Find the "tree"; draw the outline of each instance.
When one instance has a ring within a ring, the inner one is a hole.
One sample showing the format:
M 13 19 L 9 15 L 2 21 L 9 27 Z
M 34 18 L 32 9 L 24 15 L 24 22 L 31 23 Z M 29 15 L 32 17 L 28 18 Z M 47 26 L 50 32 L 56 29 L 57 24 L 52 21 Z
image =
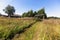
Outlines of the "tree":
M 12 14 L 13 16 L 15 12 L 15 8 L 13 6 L 9 5 L 4 9 L 2 10 L 6 12 L 5 13 L 9 14 L 8 15 L 8 17 L 11 17 Z
M 29 10 L 31 11 L 25 12 L 21 15 L 23 16 L 21 17 L 33 17 L 33 10 Z
M 39 10 L 38 13 L 38 14 L 42 15 L 43 13 L 44 18 L 47 18 L 47 16 L 45 12 L 45 9 L 43 8 Z
M 47 16 L 45 12 L 45 9 L 43 8 L 41 9 L 37 12 L 35 10 L 33 13 L 33 10 L 27 11 L 29 12 L 25 12 L 21 15 L 24 17 L 30 17 L 39 16 L 39 18 L 47 18 Z
M 33 10 L 31 10 L 27 12 L 27 16 L 29 17 L 33 17 Z
M 27 13 L 25 11 L 22 15 L 22 17 L 27 17 Z
M 34 11 L 33 16 L 34 17 L 37 13 L 38 12 Z

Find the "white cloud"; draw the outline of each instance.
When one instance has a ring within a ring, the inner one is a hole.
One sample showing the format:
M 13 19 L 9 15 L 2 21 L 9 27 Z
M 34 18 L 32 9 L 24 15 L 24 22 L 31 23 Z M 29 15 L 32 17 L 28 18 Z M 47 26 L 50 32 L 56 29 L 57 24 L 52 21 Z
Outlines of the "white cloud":
M 0 0 L 0 13 L 5 14 L 3 11 L 4 8 L 11 2 L 13 1 L 11 0 Z

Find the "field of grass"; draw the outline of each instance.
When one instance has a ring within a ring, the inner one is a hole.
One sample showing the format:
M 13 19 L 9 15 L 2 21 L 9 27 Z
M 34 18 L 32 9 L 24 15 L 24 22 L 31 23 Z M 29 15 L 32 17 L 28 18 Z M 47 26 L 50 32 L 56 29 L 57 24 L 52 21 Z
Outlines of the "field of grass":
M 36 22 L 35 20 L 28 18 L 8 18 L 0 17 L 0 40 L 60 40 L 60 19 L 46 19 L 42 21 L 38 21 Z M 34 23 L 34 24 L 33 25 L 33 23 Z M 31 26 L 31 24 L 32 24 L 32 25 Z M 30 26 L 30 27 L 29 28 L 29 26 Z
M 60 40 L 60 19 L 47 19 L 49 20 L 45 20 L 41 22 L 39 21 L 32 25 L 30 28 L 26 29 L 26 31 L 25 32 L 20 34 L 19 36 L 15 36 L 12 40 Z
M 9 40 L 7 39 L 14 37 L 12 36 L 18 33 L 22 30 L 27 27 L 34 22 L 36 21 L 32 20 L 27 20 L 26 18 L 26 20 L 18 18 L 8 18 L 0 17 L 0 40 L 5 40 L 5 39 Z

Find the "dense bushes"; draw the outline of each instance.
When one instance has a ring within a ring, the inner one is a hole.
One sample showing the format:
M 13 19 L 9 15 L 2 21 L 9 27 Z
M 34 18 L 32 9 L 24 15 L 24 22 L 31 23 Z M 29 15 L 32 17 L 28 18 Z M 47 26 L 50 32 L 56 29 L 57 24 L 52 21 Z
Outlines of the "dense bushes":
M 27 11 L 29 12 L 24 12 L 22 15 L 22 17 L 35 17 L 35 15 L 39 15 L 41 19 L 42 18 L 44 17 L 42 17 L 43 15 L 46 20 L 47 16 L 45 12 L 45 9 L 43 8 L 39 10 L 36 12 L 35 10 L 33 13 L 33 10 Z

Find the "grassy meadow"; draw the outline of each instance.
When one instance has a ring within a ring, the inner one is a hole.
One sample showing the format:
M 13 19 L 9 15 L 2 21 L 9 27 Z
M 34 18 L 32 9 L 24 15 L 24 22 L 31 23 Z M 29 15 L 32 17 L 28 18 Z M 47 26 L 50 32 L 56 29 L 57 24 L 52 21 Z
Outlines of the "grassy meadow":
M 6 17 L 8 18 L 2 17 L 0 17 L 0 40 L 60 40 L 60 19 L 46 19 L 42 21 L 35 21 L 34 19 L 26 18 L 10 18 Z
M 8 39 L 13 37 L 13 36 L 21 31 L 25 28 L 32 24 L 32 23 L 36 21 L 32 20 L 30 20 L 17 18 L 8 18 L 0 17 L 0 39 L 5 40 L 5 39 L 8 40 Z
M 41 22 L 39 21 L 37 22 L 29 28 L 23 33 L 18 36 L 16 36 L 11 40 L 60 40 L 60 19 L 47 19 L 49 20 L 45 20 Z

